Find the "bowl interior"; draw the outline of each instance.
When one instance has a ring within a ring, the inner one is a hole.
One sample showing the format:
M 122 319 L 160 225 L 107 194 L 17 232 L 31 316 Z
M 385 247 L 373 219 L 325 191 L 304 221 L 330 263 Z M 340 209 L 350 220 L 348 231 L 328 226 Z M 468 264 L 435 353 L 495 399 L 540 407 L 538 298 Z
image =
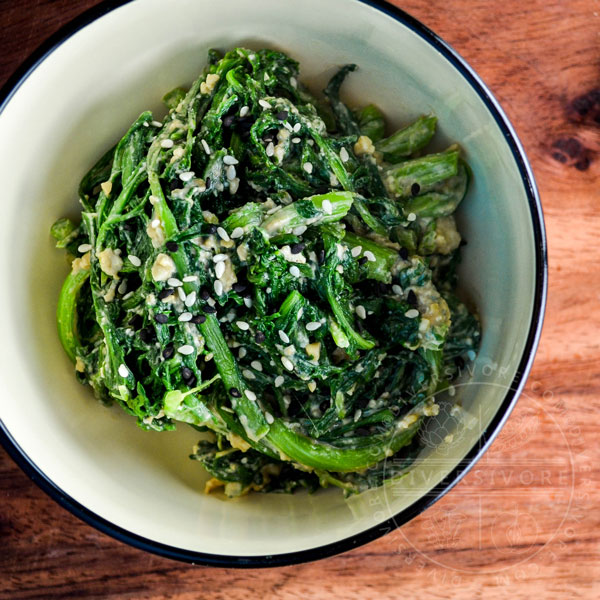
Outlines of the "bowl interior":
M 154 541 L 190 551 L 233 556 L 273 555 L 310 549 L 342 540 L 383 522 L 427 494 L 476 445 L 504 399 L 522 356 L 532 316 L 535 272 L 535 246 L 527 197 L 515 160 L 499 126 L 479 96 L 452 64 L 422 37 L 379 10 L 355 0 L 284 2 L 231 0 L 218 4 L 209 0 L 134 0 L 78 31 L 50 54 L 17 90 L 0 117 L 0 177 L 3 182 L 4 217 L 0 220 L 1 276 L 5 286 L 0 305 L 4 317 L 0 367 L 3 389 L 0 399 L 0 415 L 5 427 L 27 456 L 59 488 L 93 512 L 121 528 Z M 186 458 L 198 435 L 184 426 L 174 433 L 149 433 L 138 430 L 130 417 L 96 403 L 88 389 L 79 385 L 57 339 L 54 314 L 59 287 L 69 268 L 62 252 L 54 250 L 48 228 L 58 216 L 79 214 L 76 193 L 79 179 L 103 152 L 115 142 L 142 110 L 149 108 L 162 117 L 161 96 L 176 85 L 191 82 L 204 65 L 209 47 L 225 49 L 238 45 L 281 48 L 300 61 L 302 80 L 318 91 L 337 65 L 355 61 L 361 68 L 347 80 L 345 97 L 380 105 L 393 127 L 432 110 L 439 118 L 438 145 L 459 141 L 474 172 L 473 185 L 459 212 L 461 230 L 468 242 L 464 255 L 461 286 L 479 310 L 483 328 L 482 348 L 472 374 L 467 373 L 454 399 L 464 407 L 455 418 L 442 411 L 422 455 L 429 458 L 398 483 L 348 500 L 335 489 L 313 495 L 255 495 L 231 502 L 201 493 L 206 477 L 199 465 Z M 442 441 L 452 431 L 453 442 Z

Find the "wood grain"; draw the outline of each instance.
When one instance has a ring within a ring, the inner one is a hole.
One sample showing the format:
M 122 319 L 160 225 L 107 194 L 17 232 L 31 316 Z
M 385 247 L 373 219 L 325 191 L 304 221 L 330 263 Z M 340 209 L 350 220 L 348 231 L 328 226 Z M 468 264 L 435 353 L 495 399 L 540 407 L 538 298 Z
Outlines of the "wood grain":
M 545 212 L 550 254 L 550 290 L 543 338 L 527 388 L 508 424 L 485 457 L 453 492 L 406 526 L 364 547 L 317 563 L 253 572 L 187 566 L 132 549 L 85 525 L 49 499 L 0 450 L 0 598 L 115 598 L 240 599 L 248 596 L 286 599 L 307 598 L 378 598 L 465 599 L 596 598 L 600 596 L 600 472 L 599 468 L 600 316 L 600 180 L 600 2 L 596 0 L 503 0 L 405 0 L 401 6 L 441 35 L 470 62 L 499 99 L 520 136 L 534 168 Z M 50 33 L 97 1 L 93 0 L 0 0 L 0 83 Z

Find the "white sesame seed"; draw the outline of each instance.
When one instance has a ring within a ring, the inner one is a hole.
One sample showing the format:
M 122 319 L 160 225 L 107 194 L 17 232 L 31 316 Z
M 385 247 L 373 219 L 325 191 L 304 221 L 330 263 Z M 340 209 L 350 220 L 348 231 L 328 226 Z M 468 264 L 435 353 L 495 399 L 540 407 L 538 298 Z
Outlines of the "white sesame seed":
M 214 255 L 212 260 L 213 260 L 214 263 L 218 263 L 227 260 L 228 256 L 228 255 L 223 253 L 219 253 L 219 254 Z
M 402 294 L 402 289 L 398 284 L 394 284 L 392 287 L 393 294 L 400 295 Z
M 190 181 L 194 176 L 195 175 L 193 171 L 187 171 L 179 174 L 179 177 L 181 181 L 186 182 Z
M 280 375 L 275 378 L 274 383 L 275 387 L 279 387 L 284 384 L 285 378 L 282 376 Z
M 299 277 L 301 274 L 301 273 L 298 267 L 294 265 L 289 269 L 290 274 L 295 277 Z
M 414 309 L 410 309 L 404 313 L 407 318 L 413 319 L 419 316 L 419 312 L 418 310 L 413 308 Z
M 172 287 L 178 287 L 182 285 L 182 283 L 179 279 L 175 278 L 170 278 L 167 280 L 167 284 Z
M 162 123 L 156 120 L 155 120 L 150 123 L 155 127 L 162 127 Z
M 206 140 L 202 139 L 201 142 L 201 143 L 206 154 L 211 154 L 211 150 Z
M 149 200 L 152 205 L 155 205 L 159 203 L 160 201 L 160 200 L 157 196 L 153 195 L 149 195 Z
M 297 81 L 295 77 L 291 76 L 289 82 L 290 80 L 290 85 L 295 88 L 297 85 Z
M 124 280 L 122 280 L 117 289 L 118 293 L 122 295 L 123 295 L 126 293 L 127 289 L 127 282 L 124 278 Z
M 238 353 L 238 355 L 239 359 L 243 359 L 247 354 L 247 352 L 246 348 L 242 347 L 241 347 Z
M 303 170 L 309 174 L 311 174 L 313 170 L 313 166 L 312 163 L 308 162 L 307 162 L 303 164 Z
M 247 308 L 251 308 L 253 304 L 252 299 L 248 297 L 245 297 L 243 300 L 244 304 Z
M 206 355 L 204 359 L 206 363 L 210 361 L 214 358 L 214 354 L 211 352 L 207 354 Z
M 188 344 L 187 344 L 180 346 L 177 351 L 181 354 L 184 355 L 191 355 L 194 351 L 194 347 Z
M 256 401 L 257 398 L 255 393 L 250 390 L 245 390 L 245 392 L 244 393 L 247 398 L 252 401 Z
M 342 147 L 341 151 L 340 149 L 340 159 L 343 161 L 341 162 L 346 162 L 349 160 L 349 156 L 348 152 L 345 147 Z
M 85 253 L 91 250 L 92 248 L 91 244 L 80 244 L 78 248 L 78 252 L 83 253 Z
M 242 118 L 246 116 L 249 112 L 249 110 L 250 110 L 248 106 L 244 106 L 242 107 L 241 108 L 239 114 Z
M 239 163 L 239 161 L 234 157 L 230 155 L 224 155 L 223 160 L 224 164 L 229 165 L 235 165 Z
M 183 282 L 193 282 L 197 281 L 198 277 L 195 275 L 188 275 L 183 278 Z
M 239 329 L 243 331 L 244 331 L 248 330 L 250 326 L 249 325 L 247 322 L 243 321 L 236 321 L 236 324 Z
M 412 222 L 416 220 L 416 214 L 411 212 L 407 216 L 407 220 L 410 222 Z
M 187 322 L 191 320 L 192 318 L 192 314 L 189 312 L 183 312 L 185 313 L 181 313 L 178 318 L 178 321 L 183 322 Z
M 183 287 L 177 287 L 177 292 L 179 299 L 184 303 L 187 297 Z
M 161 141 L 161 147 L 167 149 L 173 147 L 174 143 L 173 140 L 169 139 L 165 139 Z
M 278 335 L 282 342 L 287 344 L 290 341 L 288 335 L 282 330 L 278 330 Z
M 215 275 L 217 279 L 221 279 L 225 273 L 226 267 L 224 262 L 217 262 L 215 266 Z
M 293 128 L 293 132 L 298 133 L 301 129 L 301 123 L 296 123 Z
M 131 263 L 133 266 L 137 267 L 141 266 L 141 259 L 138 257 L 134 255 L 128 255 L 128 259 Z
M 357 305 L 355 309 L 356 314 L 362 319 L 365 319 L 367 315 L 366 316 L 366 311 L 363 305 Z
M 196 299 L 197 295 L 195 291 L 192 291 L 191 293 L 187 295 L 185 302 L 186 307 L 191 307 L 196 301 Z
M 331 215 L 332 213 L 333 208 L 331 203 L 328 199 L 324 199 L 322 203 L 322 209 L 324 213 Z
M 245 369 L 242 371 L 242 375 L 247 379 L 251 379 L 252 380 L 256 379 L 256 378 L 255 374 L 251 371 L 247 369 Z
M 229 182 L 229 190 L 230 194 L 234 194 L 238 191 L 239 187 L 240 179 L 236 177 L 237 178 L 235 178 Z
M 235 227 L 231 233 L 230 236 L 231 239 L 236 239 L 242 237 L 244 233 L 244 229 L 241 227 Z
M 158 228 L 161 224 L 161 223 L 160 219 L 154 219 L 153 221 L 152 219 L 151 226 L 153 228 Z
M 293 144 L 297 144 L 301 142 L 301 138 L 297 137 L 293 137 L 291 140 L 291 141 Z
M 229 181 L 235 179 L 236 175 L 236 171 L 235 166 L 231 165 L 229 165 L 226 171 L 226 176 Z
M 351 253 L 352 256 L 356 258 L 357 257 L 361 254 L 362 250 L 362 246 L 359 245 L 352 248 Z
M 272 414 L 269 412 L 265 412 L 265 420 L 266 420 L 268 424 L 272 424 L 274 422 L 274 418 Z
M 274 145 L 272 141 L 268 143 L 268 144 L 266 147 L 266 153 L 268 157 L 273 156 L 274 152 Z
M 215 293 L 219 296 L 223 294 L 224 290 L 223 283 L 218 279 L 214 282 L 213 286 Z M 218 263 L 221 264 L 223 263 Z
M 263 99 L 259 99 L 258 103 L 263 109 L 267 109 L 271 108 L 271 104 L 267 101 Z
M 218 227 L 217 229 L 217 233 L 222 240 L 226 241 L 230 241 L 230 238 L 226 230 L 222 227 Z
M 341 274 L 345 273 L 344 272 L 344 269 L 342 265 L 340 264 L 336 266 L 336 271 Z
M 364 252 L 364 257 L 365 257 L 371 262 L 376 262 L 376 258 L 374 254 L 370 251 L 369 252 L 368 250 Z
M 121 377 L 126 378 L 129 376 L 129 370 L 125 364 L 121 364 L 118 369 L 118 372 Z
M 264 371 L 263 370 L 262 364 L 257 360 L 255 360 L 250 363 L 250 365 L 251 367 L 256 370 L 260 372 Z
M 320 328 L 321 327 L 321 323 L 316 321 L 312 322 L 307 323 L 305 327 L 307 331 L 314 331 Z
M 293 229 L 292 233 L 296 236 L 300 236 L 304 234 L 306 232 L 307 228 L 305 225 L 301 225 Z
M 126 300 L 132 297 L 134 292 L 132 291 L 131 291 L 124 295 L 122 299 L 125 300 Z
M 281 361 L 283 365 L 287 370 L 292 371 L 293 371 L 294 367 L 294 365 L 291 360 L 287 357 L 282 355 L 281 360 Z
M 283 354 L 287 356 L 292 356 L 296 353 L 296 349 L 294 345 L 289 345 L 284 349 Z

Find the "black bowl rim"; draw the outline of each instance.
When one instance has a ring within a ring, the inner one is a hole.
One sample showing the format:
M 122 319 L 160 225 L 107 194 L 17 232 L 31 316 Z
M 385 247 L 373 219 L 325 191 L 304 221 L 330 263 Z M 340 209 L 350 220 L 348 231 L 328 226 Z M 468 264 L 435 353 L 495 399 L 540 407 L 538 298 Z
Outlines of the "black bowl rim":
M 509 120 L 490 91 L 476 73 L 452 47 L 419 21 L 402 10 L 382 0 L 355 0 L 383 12 L 418 35 L 443 55 L 453 67 L 459 71 L 485 104 L 501 130 L 517 164 L 528 199 L 536 248 L 535 289 L 531 321 L 522 357 L 511 385 L 498 411 L 475 445 L 452 471 L 427 494 L 386 521 L 347 538 L 319 547 L 275 555 L 235 556 L 213 554 L 181 549 L 151 540 L 126 530 L 97 515 L 68 495 L 47 477 L 27 455 L 0 419 L 0 442 L 19 467 L 49 496 L 81 520 L 120 541 L 142 550 L 175 560 L 209 566 L 247 568 L 284 566 L 312 561 L 338 554 L 360 546 L 378 538 L 409 521 L 440 499 L 461 480 L 485 452 L 497 435 L 512 411 L 523 388 L 532 365 L 541 334 L 547 291 L 547 246 L 541 202 L 532 171 L 522 146 Z M 104 15 L 133 0 L 105 0 L 75 18 L 42 43 L 19 67 L 0 90 L 0 114 L 21 85 L 48 56 L 74 34 Z

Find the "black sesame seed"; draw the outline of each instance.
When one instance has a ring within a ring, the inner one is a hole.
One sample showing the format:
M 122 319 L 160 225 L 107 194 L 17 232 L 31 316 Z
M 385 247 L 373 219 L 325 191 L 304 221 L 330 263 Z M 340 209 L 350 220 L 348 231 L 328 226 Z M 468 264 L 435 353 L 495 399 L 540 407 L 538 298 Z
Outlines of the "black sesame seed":
M 416 295 L 413 290 L 409 290 L 407 297 L 407 303 L 412 306 L 416 306 L 417 302 L 417 298 Z
M 173 344 L 169 344 L 169 345 L 165 347 L 162 353 L 162 356 L 166 359 L 167 359 L 171 358 L 174 354 L 174 348 Z
M 174 290 L 175 289 L 169 288 L 165 288 L 158 293 L 158 298 L 159 300 L 163 300 L 173 294 Z
M 217 231 L 217 226 L 213 224 L 210 224 L 207 228 L 207 232 L 210 234 L 215 234 Z
M 411 187 L 411 192 L 412 196 L 417 196 L 419 193 L 421 189 L 420 185 L 417 183 L 413 183 Z
M 210 295 L 207 289 L 203 288 L 200 292 L 200 295 L 203 300 L 208 300 L 210 296 Z
M 210 177 L 206 177 L 205 182 L 205 186 L 207 189 L 210 185 Z
M 288 117 L 288 111 L 284 111 L 286 110 L 278 112 L 276 115 L 275 115 L 278 120 L 283 121 L 287 119 Z
M 257 331 L 257 332 L 255 335 L 255 342 L 258 344 L 260 344 L 264 342 L 266 338 L 265 334 L 261 331 Z
M 240 293 L 247 289 L 247 285 L 243 283 L 237 282 L 232 287 L 232 288 L 236 293 Z
M 229 393 L 232 397 L 237 398 L 241 398 L 241 394 L 240 390 L 234 387 L 233 387 L 229 389 Z
M 187 367 L 184 366 L 181 371 L 182 376 L 184 380 L 188 380 L 194 377 L 194 372 L 193 374 L 192 370 Z
M 385 283 L 379 282 L 378 286 L 381 294 L 387 294 L 389 290 L 389 288 Z
M 178 248 L 178 244 L 176 242 L 170 241 L 166 243 L 166 248 L 171 252 L 177 252 Z
M 368 258 L 364 256 L 357 261 L 360 266 L 361 266 L 367 263 L 368 262 Z
M 303 243 L 294 243 L 290 248 L 291 253 L 293 254 L 297 254 L 301 253 L 304 249 L 306 245 Z
M 235 115 L 227 115 L 227 116 L 223 118 L 222 122 L 224 127 L 228 128 L 232 126 L 235 119 Z
M 400 256 L 403 260 L 407 260 L 409 256 L 408 249 L 403 247 L 399 250 L 399 254 Z
M 244 117 L 239 118 L 237 123 L 239 128 L 243 131 L 249 131 L 251 128 L 255 120 L 253 116 L 249 115 Z
M 154 337 L 154 331 L 152 328 L 148 327 L 143 329 L 142 329 L 139 334 L 141 340 L 146 343 L 153 341 Z
M 321 250 L 320 251 L 318 257 L 318 262 L 319 264 L 323 264 L 325 257 L 325 250 L 323 249 Z
M 155 316 L 156 323 L 163 324 L 167 323 L 168 319 L 167 315 L 166 315 L 162 313 L 157 313 Z
M 138 330 L 142 327 L 143 323 L 143 319 L 141 315 L 136 314 L 130 319 L 129 324 L 131 326 L 136 330 Z
M 194 315 L 191 320 L 192 323 L 197 324 L 201 324 L 205 322 L 206 320 L 206 316 L 204 315 Z
M 204 312 L 208 313 L 209 314 L 213 314 L 217 312 L 217 310 L 216 308 L 209 305 L 207 305 L 203 307 Z

